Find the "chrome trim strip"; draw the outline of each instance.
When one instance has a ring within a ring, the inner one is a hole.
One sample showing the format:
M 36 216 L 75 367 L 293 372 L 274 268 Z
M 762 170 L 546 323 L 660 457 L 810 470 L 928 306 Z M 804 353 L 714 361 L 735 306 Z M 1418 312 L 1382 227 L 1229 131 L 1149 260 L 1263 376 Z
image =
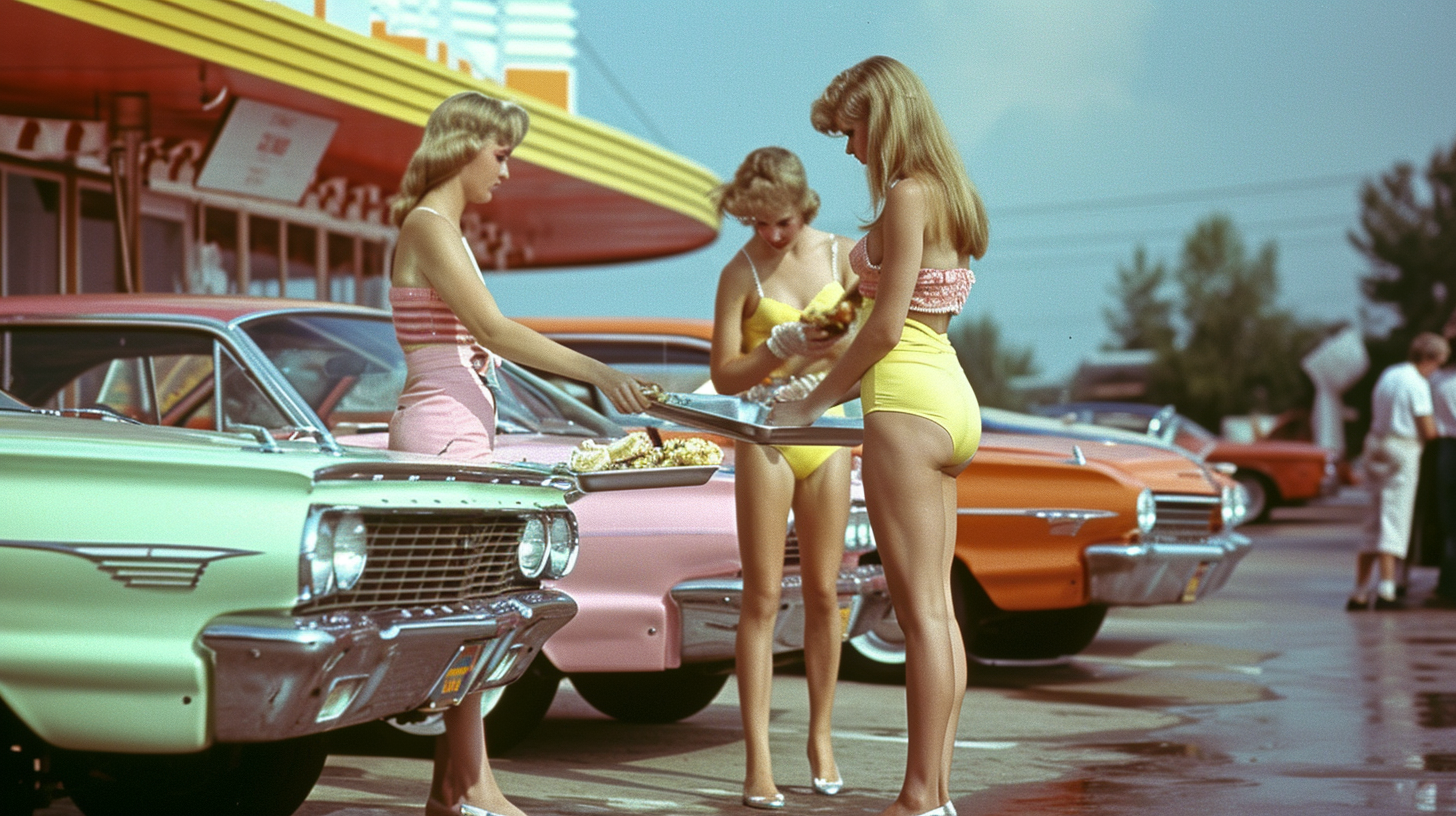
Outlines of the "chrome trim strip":
M 0 540 L 0 547 L 48 551 L 87 559 L 126 587 L 182 589 L 190 590 L 195 588 L 207 566 L 213 562 L 228 558 L 263 554 L 259 551 L 180 545 L 156 545 L 140 543 L 57 542 Z
M 1093 519 L 1110 518 L 1118 516 L 1117 512 L 1105 510 L 1046 508 L 957 508 L 957 516 L 974 516 L 1023 517 L 1042 519 L 1048 523 L 1050 535 L 1075 536 L 1086 522 Z

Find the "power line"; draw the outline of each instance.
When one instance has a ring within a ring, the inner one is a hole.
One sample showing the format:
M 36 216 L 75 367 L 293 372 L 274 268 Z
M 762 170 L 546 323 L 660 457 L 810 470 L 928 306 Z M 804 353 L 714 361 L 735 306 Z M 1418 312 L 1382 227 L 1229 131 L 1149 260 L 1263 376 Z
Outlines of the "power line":
M 1192 203 L 1217 199 L 1279 194 L 1350 185 L 1363 181 L 1368 177 L 1361 174 L 1337 174 L 1293 179 L 1271 182 L 1254 182 L 1186 190 L 1112 197 L 1065 202 L 1054 202 L 997 208 L 993 211 L 994 216 L 1056 214 L 1091 210 L 1158 206 L 1171 204 Z
M 578 32 L 576 41 L 588 58 L 637 117 L 659 145 L 676 152 L 675 148 L 625 86 L 619 80 L 584 35 Z
M 1185 227 L 1166 227 L 1145 230 L 1116 232 L 1095 232 L 1044 236 L 1028 235 L 1002 236 L 993 240 L 992 251 L 998 253 L 1007 251 L 1023 253 L 1034 252 L 1043 247 L 1071 244 L 1085 246 L 1112 243 L 1144 243 L 1152 240 L 1187 237 L 1191 230 Z M 1273 231 L 1281 234 L 1350 225 L 1350 217 L 1347 213 L 1316 216 L 1295 216 L 1240 222 L 1237 225 L 1241 233 L 1256 231 Z

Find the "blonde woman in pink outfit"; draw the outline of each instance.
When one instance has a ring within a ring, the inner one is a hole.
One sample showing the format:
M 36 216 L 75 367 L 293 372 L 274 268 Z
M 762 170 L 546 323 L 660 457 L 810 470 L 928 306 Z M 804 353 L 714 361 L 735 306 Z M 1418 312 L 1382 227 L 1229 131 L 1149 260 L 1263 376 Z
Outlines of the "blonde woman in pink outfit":
M 847 136 L 846 152 L 865 165 L 874 216 L 849 256 L 867 312 L 848 349 L 805 400 L 778 406 L 770 417 L 775 424 L 798 425 L 813 421 L 859 382 L 865 417 L 862 471 L 867 508 L 898 620 L 906 641 L 907 765 L 901 791 L 882 816 L 953 816 L 949 785 L 952 750 L 967 678 L 963 641 L 953 613 L 950 582 L 956 520 L 956 476 L 967 466 L 980 441 L 980 416 L 977 401 L 945 334 L 950 318 L 961 310 L 974 280 L 967 263 L 984 254 L 989 236 L 981 202 L 924 85 L 908 67 L 888 57 L 872 57 L 838 74 L 811 108 L 811 122 L 819 132 Z
M 490 458 L 494 449 L 495 401 L 481 378 L 488 378 L 498 356 L 597 385 L 623 413 L 644 412 L 649 403 L 638 380 L 572 351 L 505 317 L 489 292 L 458 225 L 467 205 L 489 203 L 497 187 L 508 179 L 508 158 L 527 133 L 528 115 L 520 106 L 466 91 L 443 101 L 428 119 L 421 144 L 408 165 L 390 214 L 400 230 L 392 264 L 390 297 L 397 337 L 406 354 L 407 381 L 390 425 L 390 448 L 458 459 Z M 445 713 L 446 732 L 438 739 L 426 816 L 524 816 L 523 812 L 507 801 L 491 773 L 486 752 L 480 694 L 471 694 Z

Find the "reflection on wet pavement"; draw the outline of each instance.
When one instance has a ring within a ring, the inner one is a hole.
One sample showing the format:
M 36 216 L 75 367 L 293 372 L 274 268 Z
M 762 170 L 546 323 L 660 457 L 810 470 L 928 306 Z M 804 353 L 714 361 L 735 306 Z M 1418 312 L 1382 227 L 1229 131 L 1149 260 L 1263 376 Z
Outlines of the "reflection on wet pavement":
M 1359 507 L 1277 516 L 1274 523 L 1248 528 L 1257 545 L 1221 594 L 1186 608 L 1115 609 L 1097 642 L 1066 666 L 998 678 L 980 671 L 973 682 L 1010 690 L 1029 699 L 1160 710 L 1178 716 L 1181 724 L 1120 739 L 1069 739 L 1062 744 L 1078 771 L 1054 782 L 996 787 L 956 800 L 960 813 L 1009 814 L 1267 814 L 1298 815 L 1456 813 L 1456 613 L 1419 607 L 1435 578 L 1432 570 L 1412 569 L 1409 609 L 1349 614 L 1341 610 L 1359 537 Z

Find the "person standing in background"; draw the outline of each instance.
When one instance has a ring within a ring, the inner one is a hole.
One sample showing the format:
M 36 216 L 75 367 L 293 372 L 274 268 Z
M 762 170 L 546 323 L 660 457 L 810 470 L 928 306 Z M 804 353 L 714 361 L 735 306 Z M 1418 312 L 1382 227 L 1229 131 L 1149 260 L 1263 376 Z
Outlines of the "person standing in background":
M 1365 467 L 1374 499 L 1368 544 L 1357 556 L 1355 586 L 1345 608 L 1351 611 L 1367 609 L 1372 601 L 1369 584 L 1373 566 L 1379 563 L 1379 581 L 1373 602 L 1376 609 L 1399 609 L 1396 586 L 1397 562 L 1407 558 L 1421 454 L 1424 443 L 1436 437 L 1431 388 L 1427 378 L 1448 359 L 1451 347 L 1441 335 L 1424 332 L 1413 338 L 1406 362 L 1390 366 L 1379 377 L 1372 398 L 1372 422 L 1364 444 Z
M 1447 364 L 1432 374 L 1430 379 L 1437 436 L 1433 443 L 1435 450 L 1435 485 L 1429 497 L 1439 533 L 1436 549 L 1439 554 L 1439 573 L 1433 596 L 1427 601 L 1429 605 L 1456 609 L 1456 364 Z M 1456 340 L 1456 311 L 1442 329 L 1448 344 Z

